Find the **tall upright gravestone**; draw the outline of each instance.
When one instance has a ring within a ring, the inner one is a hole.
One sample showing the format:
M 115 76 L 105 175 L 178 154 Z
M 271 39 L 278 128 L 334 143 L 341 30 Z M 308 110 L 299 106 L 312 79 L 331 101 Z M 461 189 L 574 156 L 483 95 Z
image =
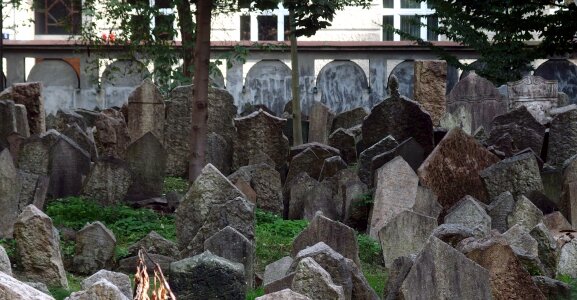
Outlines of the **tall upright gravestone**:
M 156 137 L 150 131 L 127 147 L 126 160 L 133 179 L 132 183 L 129 188 L 126 198 L 133 201 L 137 201 L 160 196 L 162 193 L 166 163 L 166 156 L 165 149 Z
M 144 135 L 148 132 L 152 132 L 160 141 L 163 141 L 164 130 L 165 110 L 164 100 L 158 89 L 150 79 L 146 79 L 128 96 L 128 129 L 131 140 L 135 141 Z
M 8 149 L 5 149 L 0 152 L 0 209 L 2 216 L 0 219 L 0 238 L 12 238 L 13 226 L 17 218 L 19 211 L 18 195 L 20 192 L 20 184 L 17 170 L 14 165 L 13 161 Z
M 447 62 L 438 60 L 436 61 L 416 61 L 414 64 L 414 74 L 415 78 L 414 87 L 414 99 L 421 104 L 424 110 L 430 114 L 434 125 L 438 126 L 446 110 L 446 101 L 447 71 Z
M 495 86 L 490 81 L 472 73 L 460 81 L 456 85 L 447 97 L 447 111 L 452 114 L 457 113 L 462 108 L 471 114 L 471 131 L 474 132 L 482 125 L 485 130 L 490 131 L 491 127 L 491 123 L 494 117 L 503 114 L 507 112 L 507 104 Z
M 73 141 L 64 135 L 60 135 L 59 139 L 50 150 L 49 171 L 50 182 L 49 187 L 49 194 L 57 198 L 79 194 L 82 187 L 83 179 L 90 171 L 90 154 L 82 149 Z
M 5 100 L 7 99 L 12 100 L 17 104 L 23 104 L 26 108 L 30 133 L 31 134 L 41 134 L 46 131 L 46 122 L 43 93 L 43 87 L 41 82 L 31 82 L 27 83 L 17 83 L 3 92 L 0 96 L 0 100 Z
M 558 97 L 558 82 L 555 80 L 546 80 L 538 76 L 528 76 L 516 82 L 507 82 L 509 100 L 511 109 L 515 109 L 524 105 L 530 113 L 542 124 L 546 123 L 551 109 L 557 107 Z

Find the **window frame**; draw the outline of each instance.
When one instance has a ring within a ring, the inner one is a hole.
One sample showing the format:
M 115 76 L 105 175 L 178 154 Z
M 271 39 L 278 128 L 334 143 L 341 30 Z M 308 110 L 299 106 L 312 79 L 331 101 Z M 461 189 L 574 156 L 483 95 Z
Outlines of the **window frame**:
M 429 8 L 428 7 L 426 2 L 420 2 L 420 8 L 401 8 L 401 0 L 393 0 L 393 8 L 386 8 L 385 5 L 385 0 L 384 0 L 381 7 L 382 13 L 381 12 L 382 17 L 387 16 L 393 16 L 393 25 L 395 29 L 401 29 L 401 16 L 412 16 L 419 15 L 421 16 L 420 21 L 421 23 L 428 24 L 428 19 L 427 15 L 430 15 L 434 13 L 434 10 Z M 428 28 L 424 26 L 420 27 L 419 37 L 424 40 L 428 40 Z M 400 41 L 402 40 L 399 34 L 395 33 L 393 37 L 393 41 Z M 381 30 L 381 40 L 386 42 L 385 37 L 384 30 Z M 381 18 L 383 22 L 385 18 Z M 438 34 L 436 41 L 438 41 Z

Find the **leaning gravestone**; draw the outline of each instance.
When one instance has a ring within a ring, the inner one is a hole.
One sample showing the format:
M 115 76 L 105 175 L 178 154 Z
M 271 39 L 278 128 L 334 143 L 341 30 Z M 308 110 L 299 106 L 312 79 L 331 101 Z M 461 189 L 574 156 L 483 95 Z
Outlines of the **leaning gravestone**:
M 503 233 L 509 228 L 507 221 L 508 216 L 513 210 L 515 205 L 515 201 L 513 195 L 508 191 L 507 191 L 492 199 L 487 209 L 488 213 L 491 218 L 491 228 L 498 231 L 498 232 Z
M 558 86 L 559 92 L 562 92 L 567 95 L 570 104 L 577 104 L 577 65 L 569 60 L 563 59 L 551 59 L 541 65 L 535 70 L 534 75 L 549 80 L 554 80 L 558 81 Z
M 478 143 L 475 139 L 458 128 L 453 128 L 441 141 L 420 167 L 418 171 L 419 178 L 423 184 L 431 189 L 439 197 L 438 200 L 445 211 L 451 207 L 465 195 L 469 195 L 483 202 L 487 202 L 489 198 L 479 174 L 485 168 L 499 161 L 498 157 L 495 156 Z
M 447 111 L 450 113 L 456 113 L 462 106 L 471 114 L 471 125 L 470 127 L 473 132 L 482 126 L 487 130 L 491 130 L 491 122 L 495 116 L 503 114 L 507 112 L 507 106 L 506 102 L 502 97 L 495 86 L 489 81 L 471 72 L 467 77 L 459 81 L 447 97 Z
M 414 64 L 414 99 L 421 104 L 423 110 L 429 113 L 434 125 L 438 126 L 446 110 L 446 101 L 447 71 L 447 61 L 431 60 L 429 61 L 416 61 Z
M 378 142 L 390 134 L 397 140 L 402 141 L 412 136 L 425 150 L 428 155 L 433 149 L 433 124 L 428 113 L 424 112 L 418 103 L 400 95 L 398 89 L 398 82 L 393 75 L 389 82 L 389 86 L 391 91 L 391 97 L 384 100 L 373 108 L 368 116 L 364 119 L 362 127 L 362 138 L 365 145 L 370 146 Z
M 124 158 L 127 146 L 131 143 L 126 122 L 122 113 L 113 109 L 106 109 L 98 114 L 95 119 L 95 124 L 96 130 L 94 138 L 97 149 L 97 151 L 101 157 L 105 157 L 109 156 L 117 158 Z
M 26 108 L 29 128 L 30 130 L 30 134 L 43 134 L 46 130 L 46 122 L 44 104 L 44 98 L 42 94 L 43 87 L 41 82 L 31 82 L 27 83 L 16 83 L 6 91 L 6 96 L 17 104 L 23 104 Z
M 14 236 L 17 246 L 17 250 L 20 256 L 20 265 L 22 268 L 22 276 L 28 280 L 33 281 L 42 282 L 49 286 L 54 286 L 68 288 L 68 282 L 61 257 L 60 244 L 58 231 L 52 224 L 52 220 L 45 214 L 33 205 L 29 205 L 22 211 L 14 225 Z
M 60 134 L 55 131 L 51 130 L 40 136 L 33 136 L 23 142 L 20 149 L 17 166 L 22 170 L 34 174 L 43 175 L 47 176 L 49 174 L 50 152 L 52 147 L 59 138 Z
M 306 257 L 300 261 L 296 269 L 291 288 L 295 291 L 313 299 L 333 299 L 337 300 L 345 299 L 343 289 L 343 287 L 335 284 L 332 279 L 329 273 L 320 266 L 314 259 Z
M 81 148 L 73 141 L 64 135 L 60 135 L 60 137 L 50 151 L 49 174 L 50 179 L 49 190 L 49 194 L 56 198 L 64 197 L 68 196 L 79 195 L 83 182 L 83 180 L 90 170 L 90 154 L 85 151 Z
M 375 239 L 378 239 L 378 233 L 390 220 L 403 211 L 411 209 L 415 203 L 418 187 L 419 179 L 410 166 L 400 157 L 396 157 L 377 171 L 376 178 L 376 187 L 372 214 L 370 218 L 369 235 Z
M 81 192 L 81 194 L 93 199 L 101 205 L 112 205 L 122 203 L 132 182 L 132 177 L 128 166 L 124 161 L 109 157 L 96 160 L 88 174 Z
M 73 124 L 62 131 L 62 134 L 68 137 L 84 150 L 90 154 L 92 162 L 96 160 L 98 156 L 95 141 L 89 135 L 76 124 Z
M 486 213 L 485 208 L 472 197 L 468 195 L 453 206 L 444 219 L 444 224 L 457 224 L 472 229 L 475 235 L 480 236 L 485 236 L 491 231 L 491 217 Z
M 15 113 L 16 115 L 14 102 L 11 100 L 2 100 L 0 103 L 0 140 L 5 140 L 8 135 L 14 132 L 17 132 L 16 118 Z
M 2 212 L 2 216 L 0 219 L 0 238 L 11 238 L 13 233 L 13 227 L 19 213 L 19 202 L 17 201 L 20 191 L 20 182 L 17 170 L 14 165 L 13 161 L 8 149 L 5 149 L 0 152 L 0 211 Z
M 360 153 L 358 163 L 358 176 L 361 181 L 369 186 L 375 185 L 374 178 L 374 172 L 371 167 L 372 162 L 374 158 L 384 153 L 391 151 L 396 148 L 398 144 L 394 137 L 389 135 L 384 138 L 371 146 Z
M 501 161 L 487 168 L 479 173 L 490 198 L 494 198 L 505 192 L 510 191 L 516 197 L 522 195 L 529 195 L 530 192 L 536 191 L 543 192 L 543 186 L 536 158 L 531 152 L 526 154 L 518 155 Z
M 315 101 L 312 105 L 310 114 L 308 142 L 318 142 L 323 144 L 327 144 L 330 131 L 334 117 L 334 113 L 330 111 L 330 108 L 322 103 L 317 101 Z
M 417 257 L 411 269 L 407 275 L 401 287 L 400 292 L 405 299 L 491 299 L 491 288 L 489 272 L 452 247 L 435 237 L 430 237 L 423 249 Z M 423 274 L 434 274 L 434 276 L 428 276 Z
M 132 184 L 129 188 L 127 194 L 127 199 L 134 201 L 143 200 L 160 196 L 162 193 L 166 163 L 166 156 L 165 149 L 159 141 L 153 134 L 149 132 L 131 144 L 126 151 L 126 160 L 133 179 Z
M 416 172 L 422 163 L 425 159 L 425 155 L 424 150 L 413 138 L 409 138 L 401 143 L 393 149 L 375 156 L 371 159 L 370 167 L 371 177 L 373 176 L 375 171 L 383 165 L 391 160 L 396 156 L 400 156 L 410 165 L 412 169 Z
M 42 175 L 33 174 L 20 170 L 19 169 L 18 174 L 21 185 L 21 189 L 19 195 L 19 208 L 25 207 L 28 205 L 33 204 L 39 208 L 43 208 L 45 203 L 49 185 L 49 177 Z
M 79 273 L 87 275 L 92 274 L 102 269 L 111 267 L 116 243 L 116 236 L 105 225 L 98 221 L 93 223 L 85 225 L 81 230 L 76 233 L 76 248 L 73 262 L 74 270 Z
M 339 128 L 330 135 L 328 139 L 328 145 L 335 148 L 339 150 L 344 160 L 347 164 L 356 163 L 357 159 L 356 144 L 356 139 L 354 134 L 349 131 L 342 128 Z
M 242 166 L 248 164 L 251 157 L 257 155 L 261 152 L 269 156 L 274 162 L 274 167 L 277 169 L 281 168 L 286 162 L 289 149 L 288 139 L 283 135 L 283 127 L 285 126 L 286 120 L 271 115 L 261 110 L 244 117 L 235 119 L 235 125 L 237 129 L 234 146 L 233 161 L 233 169 L 237 169 Z
M 331 132 L 333 132 L 339 128 L 348 129 L 358 125 L 362 124 L 363 120 L 368 114 L 367 110 L 363 107 L 359 107 L 354 109 L 346 111 L 336 115 L 333 120 Z
M 280 173 L 266 163 L 263 163 L 254 165 L 244 166 L 240 168 L 234 173 L 228 176 L 229 181 L 237 183 L 240 178 L 250 185 L 256 194 L 256 206 L 261 209 L 281 215 L 283 210 L 282 185 Z
M 558 103 L 558 82 L 555 80 L 546 80 L 538 76 L 528 76 L 516 82 L 509 82 L 507 83 L 510 106 L 513 110 L 522 106 L 526 107 L 536 120 L 542 124 L 548 123 L 549 113 L 552 108 L 556 108 Z
M 561 167 L 565 161 L 577 153 L 577 105 L 570 105 L 565 107 L 558 109 L 550 125 L 548 150 L 547 153 L 547 162 L 551 165 L 557 167 Z
M 83 290 L 89 289 L 93 285 L 103 279 L 108 281 L 113 284 L 128 298 L 132 298 L 132 292 L 131 281 L 128 275 L 116 272 L 113 272 L 105 270 L 99 270 L 99 271 L 87 278 L 81 281 L 81 286 Z
M 164 133 L 165 109 L 164 100 L 155 84 L 150 79 L 146 79 L 128 96 L 128 129 L 131 140 L 135 141 L 144 135 L 148 132 L 152 132 L 161 142 L 164 141 L 163 135 Z
M 489 137 L 486 142 L 488 145 L 492 145 L 498 150 L 502 151 L 508 156 L 528 148 L 538 155 L 540 155 L 545 136 L 545 126 L 538 122 L 528 110 L 526 106 L 521 106 L 503 115 L 497 116 L 493 119 L 492 126 Z M 510 136 L 510 142 L 505 145 L 500 145 L 500 140 L 504 139 L 505 134 Z
M 323 164 L 326 159 L 340 154 L 340 151 L 329 146 L 316 143 L 310 143 L 291 148 L 291 155 L 296 148 L 304 148 L 304 151 L 298 152 L 298 154 L 294 155 L 290 161 L 289 169 L 286 177 L 285 182 L 291 182 L 299 173 L 305 172 L 310 176 L 316 180 L 319 180 L 321 175 Z
M 437 226 L 437 219 L 406 210 L 398 214 L 387 222 L 378 232 L 380 243 L 383 250 L 383 256 L 386 267 L 390 267 L 395 259 L 405 256 L 416 254 L 420 251 L 427 240 L 433 231 Z

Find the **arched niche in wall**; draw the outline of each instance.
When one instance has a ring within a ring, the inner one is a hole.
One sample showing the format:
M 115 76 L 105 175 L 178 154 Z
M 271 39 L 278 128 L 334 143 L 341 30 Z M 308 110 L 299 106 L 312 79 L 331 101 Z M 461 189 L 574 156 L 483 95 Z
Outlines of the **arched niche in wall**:
M 394 75 L 397 77 L 399 84 L 399 91 L 401 95 L 413 100 L 414 93 L 413 89 L 414 89 L 414 60 L 405 60 L 396 66 L 391 72 L 389 76 Z
M 210 85 L 211 87 L 224 89 L 225 87 L 225 80 L 223 75 L 220 69 L 215 67 L 210 69 L 209 78 Z M 189 83 L 184 83 L 178 80 L 174 80 L 173 83 L 177 85 L 174 86 L 181 86 L 191 84 Z M 181 64 L 178 68 L 182 71 L 183 66 Z
M 105 93 L 105 106 L 108 107 L 116 106 L 120 107 L 127 102 L 129 94 L 134 90 L 136 86 L 140 85 L 145 78 L 150 78 L 150 73 L 144 64 L 135 60 L 123 60 L 116 60 L 105 68 L 101 80 L 103 92 Z
M 286 103 L 291 100 L 291 69 L 284 63 L 278 60 L 261 60 L 252 67 L 248 72 L 245 79 L 245 84 L 243 88 L 243 92 L 241 106 L 249 103 L 254 105 L 257 104 L 262 104 L 266 106 L 278 116 L 282 115 L 283 110 Z M 240 111 L 245 110 L 240 106 Z
M 368 88 L 368 82 L 366 74 L 358 64 L 349 60 L 336 60 L 327 64 L 321 69 L 317 78 L 317 89 L 321 94 L 321 102 L 328 106 L 333 112 L 338 113 L 359 107 L 366 107 L 370 109 L 368 98 L 365 94 Z
M 570 61 L 565 59 L 551 59 L 540 65 L 535 71 L 534 74 L 548 80 L 558 80 L 558 90 L 568 95 L 569 104 L 577 104 L 577 65 Z
M 65 110 L 75 108 L 76 90 L 80 88 L 79 83 L 79 77 L 75 69 L 66 61 L 59 59 L 43 59 L 33 66 L 27 78 L 27 82 L 42 82 L 44 87 L 43 92 L 45 110 L 47 114 L 56 114 L 58 110 Z

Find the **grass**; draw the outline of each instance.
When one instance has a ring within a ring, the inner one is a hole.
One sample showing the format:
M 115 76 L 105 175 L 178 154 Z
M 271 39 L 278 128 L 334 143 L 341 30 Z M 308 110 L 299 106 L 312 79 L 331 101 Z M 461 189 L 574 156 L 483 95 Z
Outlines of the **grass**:
M 81 290 L 81 281 L 84 279 L 80 277 L 77 277 L 67 272 L 67 276 L 69 288 L 65 289 L 60 287 L 49 287 L 49 290 L 52 296 L 57 300 L 62 300 L 69 296 L 73 292 Z
M 571 296 L 574 297 L 577 295 L 577 278 L 574 278 L 569 275 L 564 274 L 560 274 L 559 276 L 558 274 L 556 279 L 563 282 L 567 284 L 571 287 Z
M 189 186 L 189 182 L 186 179 L 178 177 L 166 177 L 164 180 L 163 193 L 166 194 L 170 192 L 174 191 L 181 194 L 185 194 L 188 190 Z

